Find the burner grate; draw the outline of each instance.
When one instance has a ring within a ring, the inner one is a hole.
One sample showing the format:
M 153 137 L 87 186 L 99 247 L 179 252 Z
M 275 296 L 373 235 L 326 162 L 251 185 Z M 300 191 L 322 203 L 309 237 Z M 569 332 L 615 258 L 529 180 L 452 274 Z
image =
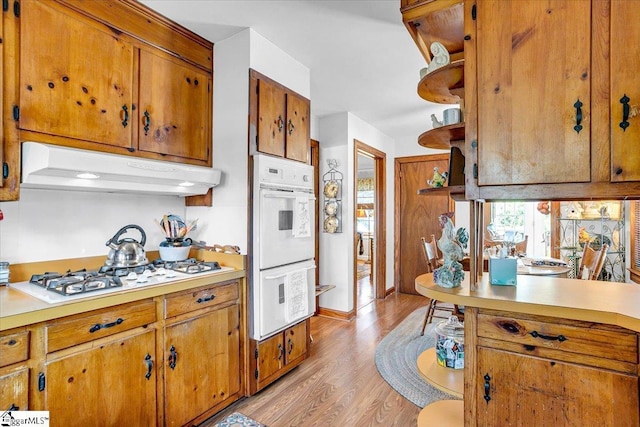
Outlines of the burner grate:
M 100 272 L 82 270 L 72 272 L 68 271 L 65 273 L 49 272 L 33 275 L 30 280 L 30 283 L 37 285 L 49 291 L 55 292 L 62 295 L 73 295 L 81 293 L 86 293 L 98 290 L 122 286 L 121 280 L 115 276 L 108 276 Z
M 214 261 L 212 262 L 199 261 L 194 258 L 190 258 L 182 261 L 164 261 L 160 259 L 154 261 L 153 264 L 158 268 L 162 267 L 168 269 L 181 272 L 188 274 L 194 274 L 217 270 L 221 269 L 219 263 Z

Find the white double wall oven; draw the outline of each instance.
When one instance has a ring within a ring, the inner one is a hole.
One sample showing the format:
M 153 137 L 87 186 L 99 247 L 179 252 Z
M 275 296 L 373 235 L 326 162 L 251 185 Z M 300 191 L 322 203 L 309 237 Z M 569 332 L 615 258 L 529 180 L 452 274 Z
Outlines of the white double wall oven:
M 254 340 L 263 340 L 315 314 L 315 206 L 313 166 L 295 161 L 259 154 L 253 157 L 253 169 L 252 280 L 250 288 L 250 334 Z

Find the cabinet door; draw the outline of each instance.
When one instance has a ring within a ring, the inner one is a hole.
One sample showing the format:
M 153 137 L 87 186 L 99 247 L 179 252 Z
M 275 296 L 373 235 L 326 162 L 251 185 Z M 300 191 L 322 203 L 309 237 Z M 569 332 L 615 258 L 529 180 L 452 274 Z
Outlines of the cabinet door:
M 610 56 L 611 88 L 611 164 L 612 168 L 611 175 L 612 181 L 640 181 L 640 78 L 637 71 L 640 66 L 640 24 L 640 7 L 636 2 L 625 0 L 611 0 L 611 48 Z M 628 99 L 629 111 L 629 117 L 624 124 L 624 107 L 622 101 L 626 101 L 625 95 Z
M 165 358 L 164 362 L 166 401 L 166 423 L 170 426 L 181 426 L 233 395 L 240 391 L 239 305 L 234 305 L 169 327 L 165 328 Z
M 283 334 L 280 333 L 263 341 L 258 344 L 257 365 L 258 375 L 256 383 L 260 383 L 264 381 L 269 377 L 280 370 L 284 365 L 284 355 L 285 351 L 283 343 Z
M 478 0 L 477 6 L 478 168 L 478 185 L 493 185 L 576 182 L 590 182 L 590 38 L 591 12 L 589 3 L 570 0 L 535 0 L 524 2 L 493 0 Z M 578 112 L 579 100 L 581 113 L 580 128 L 576 128 Z
M 285 90 L 263 79 L 258 79 L 258 107 L 257 134 L 258 140 L 257 147 L 258 151 L 274 155 L 281 157 L 285 156 L 286 95 Z
M 28 396 L 29 374 L 29 368 L 24 368 L 4 375 L 0 375 L 0 414 L 13 407 L 13 410 L 28 410 Z
M 115 32 L 108 32 L 87 20 L 63 12 L 50 2 L 22 2 L 20 40 L 21 44 L 20 67 L 20 128 L 38 132 L 123 147 L 131 147 L 132 136 L 131 127 L 134 54 L 132 46 L 120 40 Z
M 308 100 L 302 97 L 292 93 L 287 93 L 286 136 L 286 151 L 285 156 L 286 158 L 307 163 L 309 162 L 310 144 L 310 130 L 309 126 L 310 108 L 310 104 Z
M 176 60 L 166 58 L 141 49 L 140 54 L 140 72 L 139 115 L 140 121 L 138 125 L 139 140 L 138 145 L 140 150 L 204 161 L 208 161 L 212 144 L 210 131 L 212 121 L 211 106 L 211 82 L 206 74 Z
M 120 339 L 46 363 L 46 374 L 45 405 L 57 425 L 72 426 L 85 426 L 106 423 L 113 425 L 156 426 L 156 387 L 155 330 L 149 330 L 141 334 Z
M 5 12 L 0 17 L 0 40 L 3 40 L 0 43 L 0 137 L 2 138 L 0 144 L 0 167 L 3 167 L 4 163 L 4 143 L 5 139 L 4 128 L 4 104 L 5 100 L 4 93 L 4 72 L 5 74 L 4 65 L 4 41 L 6 37 L 4 33 L 4 26 Z M 0 188 L 4 187 L 4 175 L 3 172 L 0 176 Z
M 296 359 L 304 355 L 307 351 L 307 340 L 308 336 L 307 329 L 307 322 L 304 321 L 286 330 L 284 334 L 286 353 L 286 362 L 287 364 Z
M 478 391 L 476 404 L 477 408 L 478 426 L 515 425 L 564 426 L 580 426 L 593 425 L 595 419 L 598 425 L 637 426 L 639 421 L 638 416 L 638 376 L 625 375 L 606 370 L 587 367 L 480 347 L 478 351 L 478 369 L 476 373 Z

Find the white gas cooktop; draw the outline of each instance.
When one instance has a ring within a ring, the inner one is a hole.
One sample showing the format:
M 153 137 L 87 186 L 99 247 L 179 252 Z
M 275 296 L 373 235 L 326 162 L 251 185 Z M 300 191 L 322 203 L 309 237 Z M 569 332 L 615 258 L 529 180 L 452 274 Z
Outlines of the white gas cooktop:
M 123 286 L 107 288 L 85 293 L 81 293 L 70 295 L 62 295 L 27 281 L 23 282 L 9 283 L 10 287 L 51 304 L 73 301 L 81 299 L 98 297 L 108 294 L 157 285 L 167 284 L 175 281 L 211 275 L 211 276 L 230 271 L 236 270 L 231 267 L 221 267 L 220 269 L 199 273 L 189 274 L 171 270 L 162 271 L 162 274 L 154 273 L 145 276 L 139 275 L 135 278 L 130 278 L 122 277 L 121 280 Z

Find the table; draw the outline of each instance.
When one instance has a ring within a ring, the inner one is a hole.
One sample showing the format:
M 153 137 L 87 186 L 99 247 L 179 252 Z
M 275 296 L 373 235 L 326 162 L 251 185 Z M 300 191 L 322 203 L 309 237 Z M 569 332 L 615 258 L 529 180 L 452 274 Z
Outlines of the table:
M 557 277 L 568 277 L 568 273 L 572 270 L 571 267 L 567 266 L 532 265 L 528 265 L 526 260 L 531 261 L 531 259 L 518 259 L 517 272 L 518 275 L 552 276 Z M 548 260 L 560 263 L 563 261 L 561 260 L 548 258 Z

